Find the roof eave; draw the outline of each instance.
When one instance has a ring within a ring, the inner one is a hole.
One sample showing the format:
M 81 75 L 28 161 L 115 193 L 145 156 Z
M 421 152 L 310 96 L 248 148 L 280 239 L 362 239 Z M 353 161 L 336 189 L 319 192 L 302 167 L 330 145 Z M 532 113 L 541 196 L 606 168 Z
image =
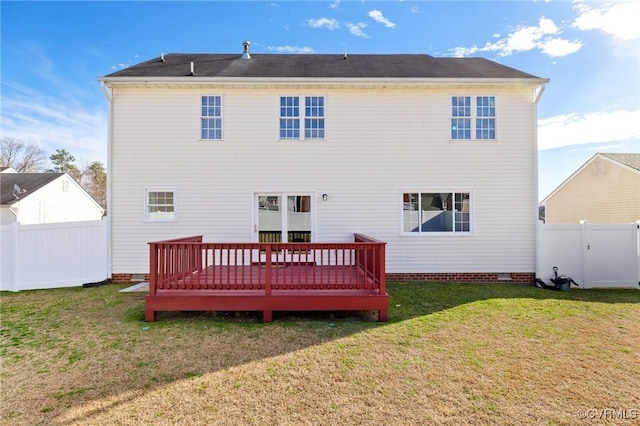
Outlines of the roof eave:
M 549 79 L 535 77 L 525 78 L 474 78 L 466 77 L 462 78 L 450 77 L 445 78 L 407 77 L 384 77 L 380 78 L 364 77 L 241 77 L 209 77 L 197 76 L 165 77 L 146 77 L 142 76 L 118 77 L 101 77 L 97 79 L 111 87 L 121 83 L 154 83 L 169 84 L 174 83 L 198 85 L 211 84 L 279 84 L 283 83 L 297 85 L 313 84 L 340 85 L 366 84 L 385 85 L 400 85 L 409 84 L 414 85 L 418 84 L 428 86 L 473 85 L 518 85 L 537 86 L 548 83 Z

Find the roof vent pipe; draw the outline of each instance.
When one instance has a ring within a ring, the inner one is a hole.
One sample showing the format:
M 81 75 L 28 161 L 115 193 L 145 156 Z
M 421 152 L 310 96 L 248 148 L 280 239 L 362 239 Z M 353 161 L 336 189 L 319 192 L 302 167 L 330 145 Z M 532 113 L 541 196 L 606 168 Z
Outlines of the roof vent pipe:
M 242 59 L 247 59 L 247 60 L 251 58 L 249 52 L 249 50 L 250 42 L 246 40 L 244 41 L 243 42 L 243 50 Z
M 160 60 L 161 62 L 165 62 L 165 59 L 163 51 L 161 54 L 161 58 Z
M 190 62 L 190 75 L 195 75 L 194 68 L 194 62 Z

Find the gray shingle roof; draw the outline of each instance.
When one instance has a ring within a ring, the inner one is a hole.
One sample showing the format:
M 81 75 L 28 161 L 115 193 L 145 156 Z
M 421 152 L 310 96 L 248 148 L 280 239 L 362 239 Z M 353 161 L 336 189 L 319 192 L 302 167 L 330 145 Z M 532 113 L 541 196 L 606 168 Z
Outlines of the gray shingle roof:
M 63 175 L 65 173 L 2 173 L 0 176 L 0 205 L 10 205 L 19 200 L 13 194 L 15 184 L 19 185 L 19 188 L 26 191 L 19 195 L 19 199 L 23 199 L 36 191 L 42 187 Z
M 611 159 L 618 162 L 640 171 L 640 154 L 622 153 L 623 154 L 611 153 L 602 153 L 600 154 Z
M 438 58 L 422 54 L 353 54 L 344 59 L 344 55 L 330 54 L 251 54 L 251 59 L 242 59 L 240 54 L 199 54 L 173 53 L 164 55 L 164 62 L 158 57 L 107 75 L 105 78 L 120 77 L 185 77 L 190 75 L 191 70 L 190 63 L 194 63 L 195 77 L 230 77 L 249 78 L 253 77 L 310 78 L 512 78 L 539 79 L 535 76 L 482 58 Z

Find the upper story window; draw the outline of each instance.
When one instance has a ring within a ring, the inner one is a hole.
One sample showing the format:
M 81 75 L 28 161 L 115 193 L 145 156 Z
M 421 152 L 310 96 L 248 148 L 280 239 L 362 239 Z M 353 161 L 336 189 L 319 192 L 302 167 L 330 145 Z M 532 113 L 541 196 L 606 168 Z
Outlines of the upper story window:
M 283 97 L 280 98 L 280 139 L 300 139 L 299 98 L 290 96 Z
M 282 96 L 280 99 L 280 111 L 279 134 L 279 139 L 324 139 L 325 133 L 325 100 L 324 96 L 308 96 L 304 97 L 290 96 Z M 304 107 L 300 106 L 303 99 L 304 101 Z M 301 128 L 305 131 L 301 135 Z
M 451 139 L 463 139 L 492 140 L 496 140 L 496 109 L 495 96 L 479 96 L 475 97 L 467 96 L 453 96 L 451 99 Z
M 205 139 L 222 140 L 222 101 L 221 96 L 201 96 L 201 139 Z
M 471 208 L 469 192 L 405 192 L 403 196 L 403 232 L 408 233 L 469 233 L 471 229 Z
M 175 203 L 175 192 L 171 190 L 162 190 L 158 191 L 152 190 L 146 190 L 146 220 L 152 221 L 173 220 L 176 218 Z

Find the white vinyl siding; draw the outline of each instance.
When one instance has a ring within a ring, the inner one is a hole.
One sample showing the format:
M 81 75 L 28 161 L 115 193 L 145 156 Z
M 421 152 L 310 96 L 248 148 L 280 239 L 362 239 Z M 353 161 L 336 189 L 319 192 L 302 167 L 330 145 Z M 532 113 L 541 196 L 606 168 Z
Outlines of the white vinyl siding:
M 537 219 L 535 113 L 531 87 L 492 87 L 484 93 L 480 87 L 471 96 L 500 96 L 499 143 L 451 143 L 449 130 L 451 93 L 464 93 L 465 88 L 447 87 L 363 90 L 316 84 L 301 88 L 284 84 L 252 90 L 243 87 L 211 88 L 224 97 L 224 139 L 233 143 L 203 144 L 193 133 L 194 116 L 199 117 L 199 96 L 206 87 L 164 89 L 114 88 L 111 172 L 113 273 L 144 273 L 148 271 L 148 241 L 203 234 L 205 241 L 253 241 L 253 194 L 260 192 L 317 193 L 316 242 L 351 242 L 356 231 L 387 241 L 387 273 L 432 272 L 530 272 L 535 270 L 535 224 Z M 453 238 L 443 234 L 420 239 L 402 233 L 401 193 L 410 187 L 422 190 L 466 188 L 473 190 L 473 233 L 467 238 Z M 279 143 L 279 100 L 285 90 L 301 91 L 306 96 L 330 96 L 331 108 L 325 108 L 326 130 L 332 136 L 317 144 Z M 140 216 L 144 188 L 174 188 L 180 194 L 178 219 L 172 222 L 144 222 Z

